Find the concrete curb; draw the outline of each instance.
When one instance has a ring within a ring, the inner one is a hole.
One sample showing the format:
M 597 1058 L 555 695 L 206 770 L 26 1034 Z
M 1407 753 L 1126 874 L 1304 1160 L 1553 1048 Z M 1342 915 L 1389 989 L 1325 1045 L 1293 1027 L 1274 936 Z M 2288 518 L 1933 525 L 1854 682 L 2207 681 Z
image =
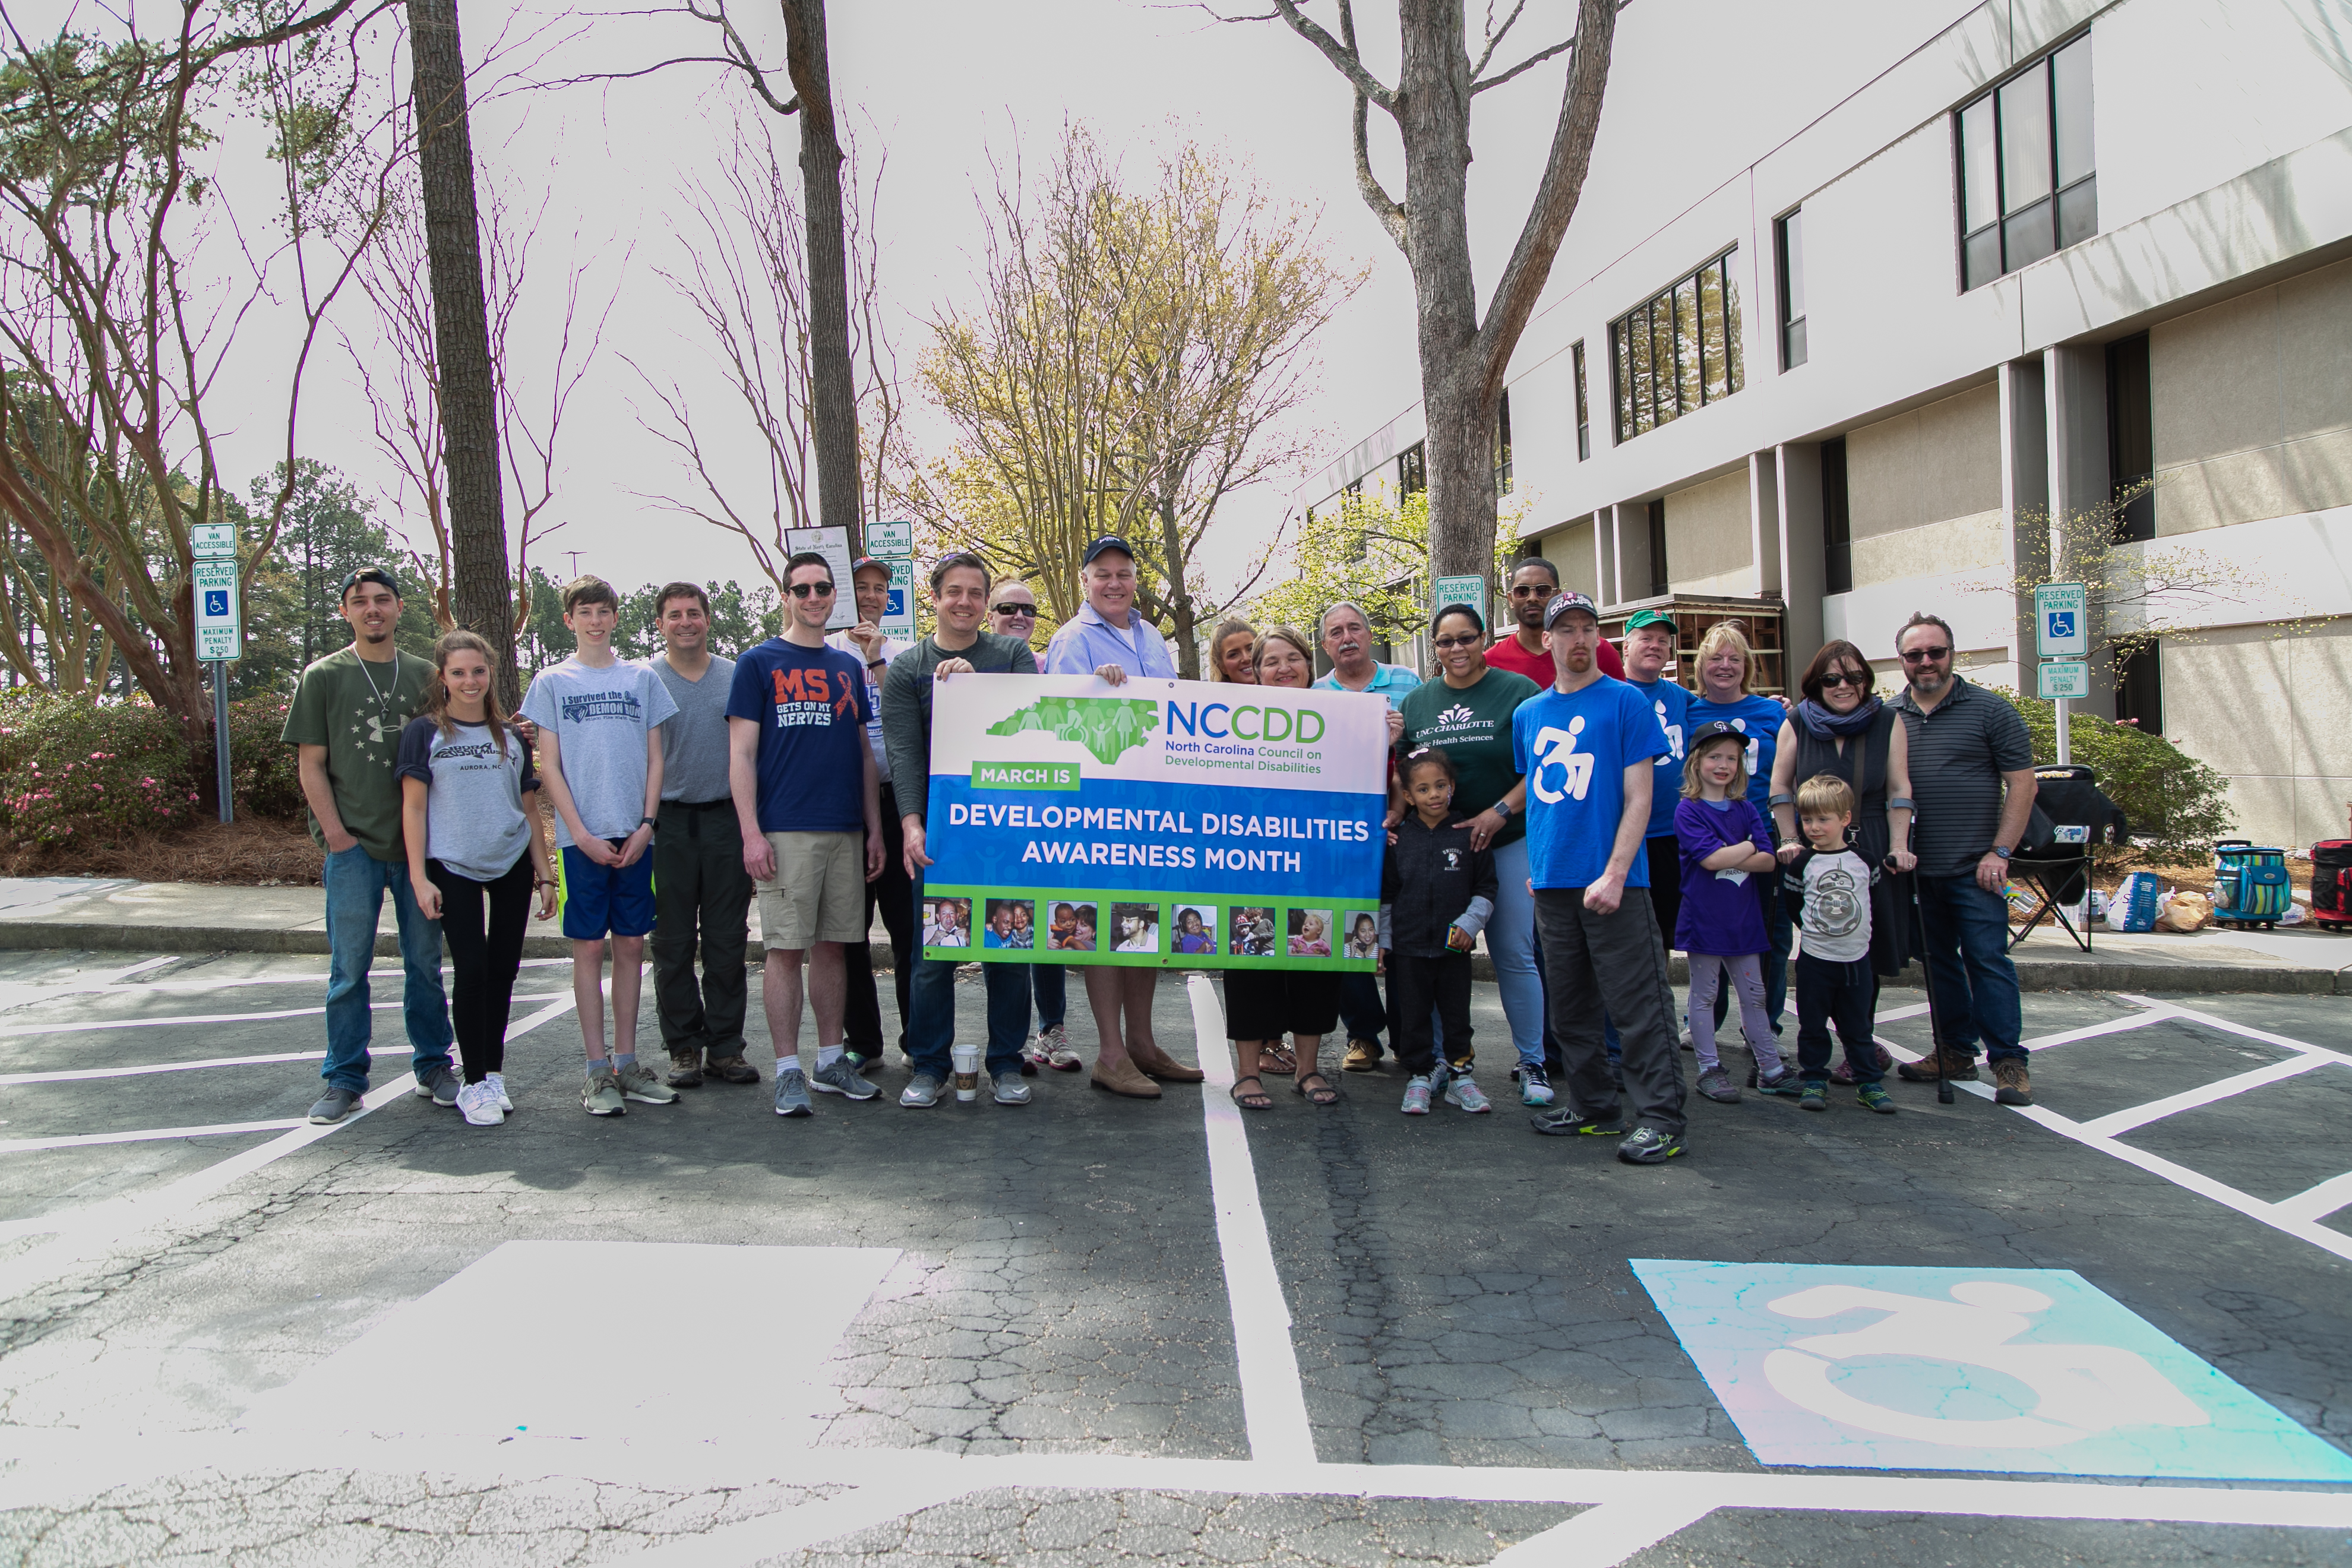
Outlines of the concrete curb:
M 2015 959 L 2021 991 L 2039 993 L 2084 990 L 2352 996 L 2352 962 L 2340 968 L 2259 963 L 2156 963 L 2104 957 L 2096 955 L 2052 958 L 2027 952 Z M 194 952 L 325 955 L 329 951 L 324 929 L 188 925 L 163 926 L 138 922 L 27 919 L 0 921 L 0 951 L 152 952 L 165 948 Z M 571 943 L 557 934 L 532 934 L 525 940 L 525 957 L 568 958 Z M 1474 979 L 1492 984 L 1496 977 L 1489 956 L 1483 952 L 1472 955 Z M 1670 978 L 1675 984 L 1687 984 L 1687 964 L 1682 954 L 1669 954 Z M 397 937 L 386 932 L 377 937 L 377 957 L 397 959 Z M 1893 984 L 1916 988 L 1924 983 L 1915 963 Z M 746 945 L 747 965 L 763 963 L 763 949 L 757 941 Z M 876 943 L 876 969 L 890 968 L 888 948 Z M 2352 942 L 2346 942 L 2346 958 L 2352 961 Z

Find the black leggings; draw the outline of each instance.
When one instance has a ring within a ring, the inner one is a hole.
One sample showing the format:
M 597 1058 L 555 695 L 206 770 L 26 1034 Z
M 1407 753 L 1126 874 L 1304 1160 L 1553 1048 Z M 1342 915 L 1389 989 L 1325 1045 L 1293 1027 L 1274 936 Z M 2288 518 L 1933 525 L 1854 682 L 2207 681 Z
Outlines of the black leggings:
M 467 1084 L 479 1083 L 488 1072 L 502 1071 L 505 1037 L 529 917 L 534 884 L 532 856 L 527 849 L 503 875 L 488 883 L 474 880 L 429 858 L 426 874 L 442 893 L 441 926 L 452 957 L 451 1016 Z

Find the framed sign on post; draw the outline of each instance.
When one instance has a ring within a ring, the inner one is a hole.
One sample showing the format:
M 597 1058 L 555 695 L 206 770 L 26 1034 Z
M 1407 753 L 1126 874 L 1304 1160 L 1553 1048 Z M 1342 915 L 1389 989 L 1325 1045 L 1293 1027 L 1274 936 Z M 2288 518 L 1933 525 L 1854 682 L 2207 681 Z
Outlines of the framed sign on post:
M 833 611 L 826 624 L 829 630 L 844 629 L 858 624 L 846 529 L 821 527 L 784 531 L 788 552 L 814 552 L 827 558 L 836 589 Z
M 1483 621 L 1491 614 L 1485 579 L 1478 575 L 1450 575 L 1433 578 L 1430 609 L 1433 615 L 1449 604 L 1466 604 L 1476 609 Z
M 2086 588 L 2082 583 L 2053 583 L 2040 585 L 2034 590 L 2038 655 L 2043 658 L 2084 658 L 2089 651 Z
M 219 820 L 225 824 L 234 820 L 227 698 L 227 663 L 241 657 L 241 610 L 235 531 L 233 525 L 199 525 L 200 543 L 206 549 L 193 564 L 191 578 L 193 626 L 197 659 L 210 665 L 215 738 L 215 779 Z

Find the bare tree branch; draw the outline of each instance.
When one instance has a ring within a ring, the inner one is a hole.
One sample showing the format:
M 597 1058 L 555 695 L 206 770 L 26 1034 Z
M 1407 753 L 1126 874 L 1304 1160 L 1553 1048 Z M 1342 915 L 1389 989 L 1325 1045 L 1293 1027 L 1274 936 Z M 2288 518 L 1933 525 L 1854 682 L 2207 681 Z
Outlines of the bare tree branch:
M 1278 16 L 1300 37 L 1315 46 L 1354 87 L 1358 94 L 1381 106 L 1386 112 L 1395 112 L 1396 91 L 1380 82 L 1363 65 L 1359 53 L 1300 11 L 1295 0 L 1274 0 Z M 1339 0 L 1343 32 L 1352 35 L 1352 19 L 1349 0 Z
M 1525 9 L 1526 0 L 1517 0 L 1511 10 L 1506 16 L 1499 29 L 1493 25 L 1493 4 L 1489 1 L 1483 49 L 1478 58 L 1472 66 L 1468 74 L 1475 82 L 1490 62 L 1496 51 Z
M 1475 80 L 1471 89 L 1474 95 L 1500 86 L 1540 64 L 1575 47 L 1576 38 L 1572 37 L 1538 52 L 1495 77 Z

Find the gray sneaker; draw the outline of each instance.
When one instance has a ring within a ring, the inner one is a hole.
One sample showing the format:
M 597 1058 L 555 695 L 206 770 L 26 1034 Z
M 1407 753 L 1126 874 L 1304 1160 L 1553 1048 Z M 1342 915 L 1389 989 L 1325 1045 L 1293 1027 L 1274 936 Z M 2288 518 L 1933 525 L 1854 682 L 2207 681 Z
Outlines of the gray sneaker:
M 1739 1103 L 1742 1098 L 1739 1089 L 1733 1084 L 1728 1074 L 1719 1067 L 1709 1068 L 1699 1075 L 1696 1084 L 1697 1092 L 1706 1099 L 1720 1103 Z
M 877 1088 L 860 1075 L 857 1063 L 845 1052 L 828 1066 L 820 1067 L 809 1082 L 816 1091 L 842 1095 L 853 1100 L 861 1101 L 876 1098 L 879 1092 Z
M 415 1092 L 418 1098 L 429 1098 L 438 1107 L 447 1108 L 456 1106 L 462 1081 L 446 1064 L 429 1069 L 417 1077 Z
M 618 1069 L 616 1077 L 625 1098 L 644 1103 L 661 1104 L 676 1103 L 679 1097 L 675 1089 L 667 1086 L 654 1069 L 640 1061 Z
M 774 1099 L 775 1114 L 783 1117 L 807 1117 L 814 1114 L 807 1081 L 802 1069 L 796 1065 L 780 1067 L 775 1078 Z
M 1029 1103 L 1032 1097 L 1031 1089 L 1016 1068 L 992 1075 L 994 1101 L 1001 1105 L 1020 1105 Z
M 308 1119 L 311 1124 L 331 1125 L 340 1121 L 360 1106 L 362 1098 L 359 1093 L 341 1088 L 330 1087 L 309 1110 Z
M 582 1106 L 589 1114 L 602 1117 L 625 1114 L 625 1099 L 615 1074 L 608 1063 L 599 1063 L 589 1069 Z
M 935 1107 L 943 1086 L 941 1080 L 927 1074 L 917 1073 L 900 1093 L 898 1103 L 904 1108 L 918 1109 Z

